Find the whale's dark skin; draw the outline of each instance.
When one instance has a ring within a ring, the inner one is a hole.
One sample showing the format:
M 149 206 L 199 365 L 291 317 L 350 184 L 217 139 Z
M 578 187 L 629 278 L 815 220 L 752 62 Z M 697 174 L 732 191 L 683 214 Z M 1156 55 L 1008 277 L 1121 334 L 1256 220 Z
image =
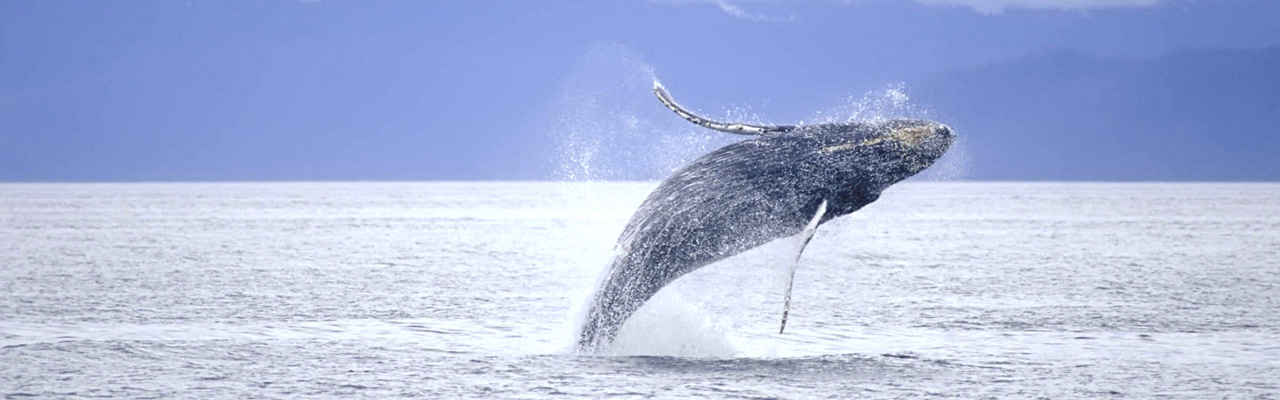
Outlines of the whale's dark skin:
M 751 133 L 759 136 L 726 146 L 693 161 L 662 182 L 638 208 L 618 240 L 616 256 L 592 300 L 577 343 L 581 351 L 595 351 L 612 341 L 625 321 L 652 296 L 674 280 L 701 267 L 783 237 L 797 235 L 814 219 L 820 224 L 858 210 L 877 199 L 884 189 L 917 173 L 939 159 L 955 138 L 947 126 L 924 120 L 892 120 L 875 123 L 848 123 L 801 126 L 754 127 L 709 121 L 680 109 L 659 86 L 655 91 L 667 106 L 692 122 L 731 133 Z M 816 216 L 825 200 L 825 213 Z

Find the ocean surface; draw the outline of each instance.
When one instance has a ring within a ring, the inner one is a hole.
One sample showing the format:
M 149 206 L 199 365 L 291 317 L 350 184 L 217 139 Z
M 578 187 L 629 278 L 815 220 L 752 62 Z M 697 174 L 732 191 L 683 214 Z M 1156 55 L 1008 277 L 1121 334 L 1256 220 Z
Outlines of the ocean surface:
M 324 398 L 901 398 L 1280 398 L 1280 184 L 1149 184 L 908 182 L 891 188 L 871 207 L 821 226 L 799 265 L 787 332 L 777 334 L 792 240 L 785 238 L 690 274 L 666 289 L 631 320 L 606 354 L 575 354 L 574 328 L 627 218 L 655 183 L 456 183 L 0 184 L 0 392 L 7 398 L 92 398 L 291 399 Z

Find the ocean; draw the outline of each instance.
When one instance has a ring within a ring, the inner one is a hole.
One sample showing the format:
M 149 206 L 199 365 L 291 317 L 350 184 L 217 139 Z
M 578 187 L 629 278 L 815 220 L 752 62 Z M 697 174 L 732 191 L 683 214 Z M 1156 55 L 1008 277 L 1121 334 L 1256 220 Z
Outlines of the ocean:
M 573 330 L 627 220 L 655 182 L 583 182 L 0 184 L 0 392 L 7 398 L 96 398 L 289 399 L 328 398 L 1280 398 L 1280 184 L 1052 183 L 921 182 L 892 186 L 876 204 L 820 227 L 800 262 L 786 334 L 777 333 L 792 240 L 782 239 L 699 270 L 666 288 L 634 317 L 604 354 L 575 354 Z

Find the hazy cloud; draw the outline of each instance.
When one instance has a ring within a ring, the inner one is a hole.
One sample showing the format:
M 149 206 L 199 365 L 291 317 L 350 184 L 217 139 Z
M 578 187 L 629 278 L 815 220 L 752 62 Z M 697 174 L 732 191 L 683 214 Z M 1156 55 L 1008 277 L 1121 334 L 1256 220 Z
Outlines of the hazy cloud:
M 769 1 L 779 2 L 788 0 L 752 0 L 742 1 L 720 0 L 648 0 L 649 2 L 663 4 L 711 4 L 716 6 L 722 11 L 728 15 L 743 20 L 759 22 L 777 22 L 794 21 L 796 16 L 792 15 L 784 17 L 777 16 L 760 13 L 753 13 L 746 10 L 737 4 L 771 2 Z
M 756 14 L 745 11 L 740 7 L 724 0 L 722 0 L 717 2 L 717 4 L 722 11 L 731 16 L 742 19 L 753 21 L 787 21 L 794 20 L 794 16 L 792 16 L 785 18 L 774 17 L 763 14 Z
M 999 13 L 1009 9 L 1046 9 L 1079 10 L 1114 8 L 1151 7 L 1159 4 L 1160 0 L 913 0 L 920 3 L 927 4 L 966 6 L 982 13 Z
M 1066 10 L 1085 10 L 1115 8 L 1155 7 L 1163 0 L 828 0 L 848 4 L 857 2 L 878 1 L 911 1 L 928 5 L 956 6 L 967 7 L 979 12 L 989 14 L 997 14 L 1006 10 L 1017 9 Z M 791 21 L 795 19 L 794 15 L 786 17 L 780 17 L 750 12 L 744 9 L 741 4 L 772 2 L 791 2 L 803 0 L 648 0 L 656 3 L 679 4 L 713 4 L 730 16 L 749 21 Z

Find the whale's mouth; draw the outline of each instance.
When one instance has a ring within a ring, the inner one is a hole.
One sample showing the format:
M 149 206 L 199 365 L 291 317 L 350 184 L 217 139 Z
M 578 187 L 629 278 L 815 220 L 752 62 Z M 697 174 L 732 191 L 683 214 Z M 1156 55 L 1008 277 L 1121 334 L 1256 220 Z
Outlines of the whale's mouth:
M 928 126 L 916 126 L 914 127 L 903 128 L 892 131 L 888 137 L 890 139 L 895 140 L 909 147 L 916 147 L 923 143 L 933 135 L 935 131 L 934 127 Z
M 887 134 L 866 139 L 859 142 L 853 142 L 822 148 L 823 152 L 828 154 L 845 150 L 851 150 L 861 147 L 871 146 L 887 142 L 893 142 L 909 148 L 917 148 L 930 143 L 933 138 L 940 137 L 949 146 L 955 138 L 951 128 L 943 124 L 930 123 L 923 125 L 918 125 L 894 129 Z
M 884 154 L 899 160 L 905 171 L 911 174 L 918 173 L 933 164 L 955 141 L 955 136 L 951 128 L 944 124 L 928 121 L 895 120 L 882 125 L 883 133 L 877 136 L 851 141 L 821 148 L 821 152 L 828 155 L 836 153 L 861 149 L 883 147 Z
M 916 148 L 929 143 L 935 140 L 940 139 L 948 145 L 953 142 L 955 137 L 953 132 L 950 127 L 944 124 L 930 123 L 929 124 L 906 127 L 892 130 L 889 135 L 881 137 L 882 140 L 894 140 L 908 147 Z

